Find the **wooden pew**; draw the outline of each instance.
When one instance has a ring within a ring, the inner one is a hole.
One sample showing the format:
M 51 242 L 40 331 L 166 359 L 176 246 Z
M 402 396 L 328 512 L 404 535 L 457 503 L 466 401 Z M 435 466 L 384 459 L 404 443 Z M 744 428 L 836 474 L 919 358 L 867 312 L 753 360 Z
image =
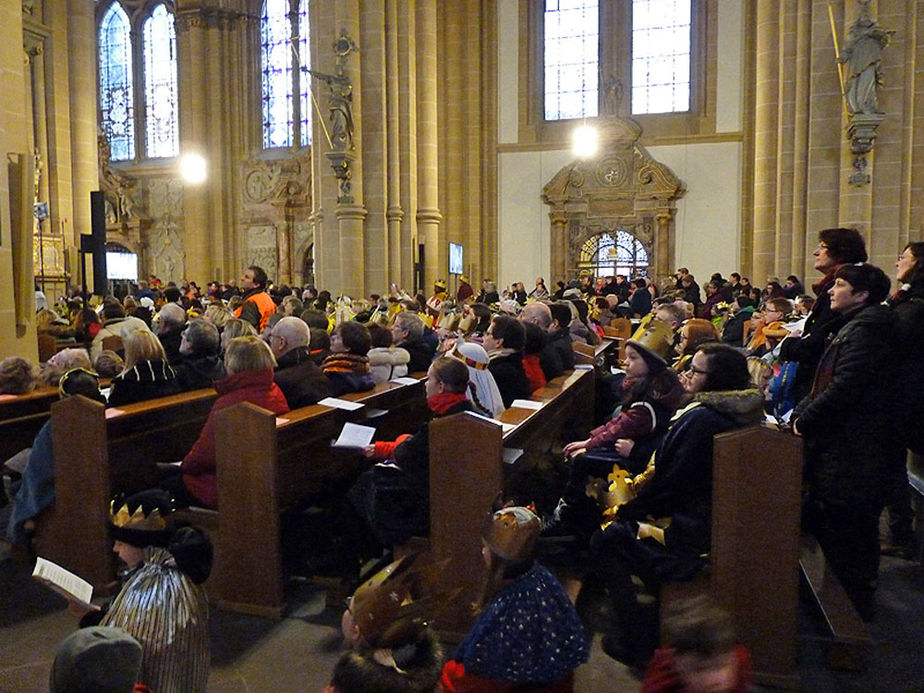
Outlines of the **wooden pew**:
M 59 398 L 58 388 L 54 386 L 42 386 L 29 393 L 20 395 L 6 395 L 0 396 L 0 421 L 37 413 L 49 413 L 51 404 Z
M 347 421 L 376 427 L 378 439 L 387 439 L 415 430 L 425 419 L 428 412 L 423 381 L 410 385 L 386 382 L 367 392 L 344 395 L 340 399 L 363 403 L 364 408 L 353 412 L 314 404 L 278 417 L 254 405 L 240 404 L 215 414 L 219 512 L 193 509 L 188 517 L 212 530 L 215 553 L 214 573 L 207 586 L 220 608 L 272 618 L 280 618 L 284 607 L 280 513 L 287 507 L 309 499 L 323 488 L 326 481 L 352 475 L 368 465 L 355 451 L 343 451 L 329 447 Z M 370 409 L 384 412 L 368 420 L 365 415 Z
M 109 500 L 115 488 L 130 493 L 155 485 L 157 478 L 155 463 L 178 461 L 187 453 L 199 434 L 216 396 L 214 389 L 204 389 L 107 410 L 99 403 L 76 395 L 52 404 L 52 437 L 55 457 L 56 497 L 53 507 L 38 517 L 36 533 L 36 549 L 38 554 L 58 563 L 92 583 L 97 590 L 109 583 L 114 577 L 111 543 L 106 527 Z

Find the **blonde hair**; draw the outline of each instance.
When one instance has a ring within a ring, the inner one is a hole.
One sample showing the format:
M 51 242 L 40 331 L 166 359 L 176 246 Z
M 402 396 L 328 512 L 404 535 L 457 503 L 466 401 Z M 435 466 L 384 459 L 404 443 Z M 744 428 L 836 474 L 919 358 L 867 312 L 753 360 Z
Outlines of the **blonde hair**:
M 257 336 L 256 330 L 250 322 L 239 318 L 230 318 L 225 325 L 222 334 L 227 335 L 226 339 L 231 340 L 238 337 L 247 336 Z
M 254 334 L 249 336 L 237 337 L 229 342 L 225 353 L 224 360 L 226 371 L 231 374 L 249 371 L 262 371 L 275 368 L 276 360 L 268 344 Z
M 158 338 L 151 331 L 139 329 L 128 334 L 124 340 L 124 349 L 125 353 L 123 373 L 131 370 L 140 363 L 155 360 L 167 361 L 167 359 L 163 346 Z
M 220 330 L 224 328 L 233 317 L 232 311 L 220 304 L 213 303 L 206 308 L 203 317 L 209 321 Z
M 747 359 L 747 367 L 752 386 L 758 388 L 762 388 L 761 380 L 770 378 L 773 374 L 773 369 L 768 364 L 758 357 L 750 355 Z

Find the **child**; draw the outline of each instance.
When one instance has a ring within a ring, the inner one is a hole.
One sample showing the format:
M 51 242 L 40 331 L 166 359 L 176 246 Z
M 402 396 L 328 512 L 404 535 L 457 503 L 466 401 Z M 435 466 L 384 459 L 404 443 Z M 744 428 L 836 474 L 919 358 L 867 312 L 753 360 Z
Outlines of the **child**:
M 540 520 L 530 509 L 510 506 L 495 513 L 483 538 L 482 555 L 487 566 L 486 586 L 481 602 L 481 615 L 451 660 L 444 665 L 439 690 L 446 692 L 491 691 L 503 692 L 520 690 L 562 692 L 573 691 L 573 672 L 589 656 L 587 639 L 574 607 L 558 581 L 542 566 L 533 560 L 533 547 L 539 534 Z

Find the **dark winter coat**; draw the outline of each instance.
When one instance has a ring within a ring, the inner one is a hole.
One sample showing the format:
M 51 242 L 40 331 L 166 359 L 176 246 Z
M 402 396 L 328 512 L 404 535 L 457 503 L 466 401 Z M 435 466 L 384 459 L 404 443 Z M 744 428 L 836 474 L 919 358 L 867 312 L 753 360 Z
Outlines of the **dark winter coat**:
M 895 386 L 899 381 L 900 354 L 893 311 L 882 305 L 869 305 L 852 314 L 827 347 L 818 366 L 811 393 L 798 404 L 792 417 L 806 442 L 805 471 L 813 497 L 823 501 L 843 503 L 877 503 L 884 500 L 884 474 L 890 460 L 894 460 L 896 448 L 902 441 L 900 420 L 897 416 L 901 390 Z
M 396 345 L 406 350 L 410 356 L 410 360 L 407 365 L 409 373 L 424 372 L 428 371 L 434 357 L 435 350 L 431 344 L 422 337 L 415 339 L 409 339 L 401 343 Z
M 565 328 L 549 334 L 549 344 L 553 346 L 559 357 L 563 370 L 574 370 L 574 352 L 569 330 Z
M 531 392 L 522 361 L 523 357 L 522 353 L 513 353 L 503 356 L 491 357 L 487 368 L 493 376 L 500 392 L 505 407 L 509 408 L 515 399 L 529 399 Z
M 888 301 L 896 317 L 898 334 L 897 342 L 903 352 L 901 378 L 904 387 L 900 410 L 905 413 L 904 423 L 901 428 L 907 433 L 906 446 L 920 454 L 924 454 L 924 427 L 919 424 L 924 421 L 924 286 L 901 291 Z
M 181 392 L 181 387 L 171 366 L 159 359 L 139 363 L 131 370 L 119 374 L 112 379 L 108 402 L 109 406 L 120 406 L 171 395 Z
M 214 387 L 214 382 L 226 376 L 224 365 L 218 354 L 205 354 L 201 355 L 183 356 L 181 360 L 174 368 L 178 382 L 182 391 L 188 391 L 197 389 Z
M 290 350 L 277 359 L 277 367 L 274 373 L 274 380 L 284 394 L 290 408 L 294 409 L 314 404 L 328 395 L 329 391 L 329 380 L 324 374 L 321 369 L 311 358 L 309 347 L 305 346 Z

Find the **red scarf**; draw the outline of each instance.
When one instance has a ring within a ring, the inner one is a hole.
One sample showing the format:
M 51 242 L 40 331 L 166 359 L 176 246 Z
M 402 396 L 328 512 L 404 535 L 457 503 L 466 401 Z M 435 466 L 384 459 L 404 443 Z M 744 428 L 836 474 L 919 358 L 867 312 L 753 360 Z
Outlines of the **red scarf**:
M 828 290 L 833 283 L 835 274 L 840 265 L 837 265 L 819 281 L 813 284 L 812 288 L 815 294 L 819 297 Z
M 436 414 L 444 414 L 446 411 L 460 403 L 467 401 L 467 397 L 466 393 L 458 393 L 444 392 L 428 398 L 427 403 L 430 410 Z

